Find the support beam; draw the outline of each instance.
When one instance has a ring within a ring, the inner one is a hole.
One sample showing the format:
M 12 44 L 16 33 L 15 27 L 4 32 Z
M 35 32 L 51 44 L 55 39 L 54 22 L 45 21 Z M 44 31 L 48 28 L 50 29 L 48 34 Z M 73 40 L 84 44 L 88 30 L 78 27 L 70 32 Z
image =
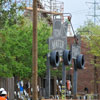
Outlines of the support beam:
M 66 99 L 66 68 L 63 62 L 62 64 L 62 99 L 66 100 L 64 99 Z
M 73 81 L 73 91 L 74 99 L 76 99 L 77 89 L 77 73 L 78 75 L 77 70 L 76 63 L 76 59 L 74 59 L 74 68 Z
M 43 13 L 50 14 L 59 15 L 63 15 L 63 13 L 54 12 L 50 11 L 47 11 L 44 9 L 37 8 L 37 11 Z M 24 9 L 29 10 L 33 10 L 33 8 L 31 7 L 27 7 Z
M 45 98 L 48 99 L 50 98 L 50 82 L 51 78 L 50 75 L 51 77 L 50 72 L 50 59 L 48 55 L 47 56 L 47 70 L 46 75 L 45 88 Z

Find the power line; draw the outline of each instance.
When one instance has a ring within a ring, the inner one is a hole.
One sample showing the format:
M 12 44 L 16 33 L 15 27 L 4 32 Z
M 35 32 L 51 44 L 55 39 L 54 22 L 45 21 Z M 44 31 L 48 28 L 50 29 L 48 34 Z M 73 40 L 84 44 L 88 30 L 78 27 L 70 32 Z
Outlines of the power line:
M 94 20 L 94 24 L 96 24 L 96 18 L 100 16 L 100 15 L 97 14 L 97 6 L 99 3 L 95 0 L 93 1 L 95 2 L 86 2 L 93 5 L 94 5 L 93 10 L 93 14 L 87 16 L 91 16 L 95 19 L 92 20 Z

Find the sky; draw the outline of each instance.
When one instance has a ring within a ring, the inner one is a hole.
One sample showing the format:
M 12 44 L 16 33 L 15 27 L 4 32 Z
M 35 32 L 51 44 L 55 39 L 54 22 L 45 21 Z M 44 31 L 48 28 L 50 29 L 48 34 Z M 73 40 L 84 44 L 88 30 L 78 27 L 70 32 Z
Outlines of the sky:
M 83 23 L 86 21 L 88 20 L 86 19 L 92 19 L 93 21 L 93 18 L 88 16 L 89 14 L 93 14 L 93 7 L 95 7 L 91 4 L 86 2 L 94 2 L 94 0 L 60 0 L 58 1 L 63 1 L 64 3 L 64 12 L 67 13 L 68 12 L 72 14 L 72 23 L 75 30 L 79 27 L 85 24 Z

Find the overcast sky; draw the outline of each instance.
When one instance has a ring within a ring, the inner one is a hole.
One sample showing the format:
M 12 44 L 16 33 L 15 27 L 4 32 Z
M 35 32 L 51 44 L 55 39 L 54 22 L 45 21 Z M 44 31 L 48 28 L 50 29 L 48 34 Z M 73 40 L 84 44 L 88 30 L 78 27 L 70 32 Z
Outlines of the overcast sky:
M 82 26 L 87 19 L 92 19 L 93 21 L 93 18 L 86 15 L 91 14 L 93 14 L 93 7 L 95 7 L 91 4 L 86 2 L 94 2 L 94 0 L 60 0 L 58 1 L 63 1 L 64 3 L 64 12 L 67 12 L 65 13 L 70 12 L 72 15 L 72 21 L 74 29 L 77 29 L 81 24 Z M 100 3 L 100 0 L 99 1 Z

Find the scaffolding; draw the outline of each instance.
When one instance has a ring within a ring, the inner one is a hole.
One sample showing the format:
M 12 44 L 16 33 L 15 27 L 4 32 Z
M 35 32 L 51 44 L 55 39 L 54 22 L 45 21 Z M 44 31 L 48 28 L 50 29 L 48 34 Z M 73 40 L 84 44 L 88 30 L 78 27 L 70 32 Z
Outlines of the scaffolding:
M 53 15 L 60 15 L 63 21 L 64 6 L 64 2 L 63 2 L 56 0 L 37 0 L 37 11 L 43 15 L 43 17 L 48 18 L 50 19 L 46 19 L 51 23 L 52 23 Z M 17 6 L 21 7 L 19 6 L 23 5 L 22 6 L 24 5 L 25 6 L 24 13 L 24 14 L 28 12 L 32 12 L 33 8 L 33 0 L 12 0 L 10 3 L 9 1 L 4 5 L 7 7 L 3 7 L 9 9 L 14 2 Z M 31 15 L 32 17 L 32 14 Z
M 43 6 L 46 11 L 50 12 L 63 13 L 64 11 L 64 3 L 60 1 L 54 0 L 40 0 L 40 2 L 41 2 Z
M 38 10 L 39 12 L 39 8 L 41 13 L 43 10 L 43 13 L 50 13 L 51 15 L 52 11 L 54 15 L 54 13 L 57 14 L 58 13 L 59 14 L 64 12 L 64 3 L 60 1 L 54 0 L 37 0 Z M 14 0 L 11 2 L 15 2 L 17 5 L 24 4 L 25 4 L 27 10 L 32 10 L 33 6 L 32 7 L 33 1 L 34 0 Z
M 38 6 L 37 11 L 39 12 L 44 15 L 42 16 L 45 17 L 48 21 L 51 25 L 52 24 L 53 16 L 54 15 L 55 16 L 56 15 L 60 15 L 60 16 L 62 20 L 63 23 L 67 18 L 68 16 L 67 15 L 65 16 L 63 15 L 64 11 L 64 2 L 63 2 L 56 0 L 37 0 L 37 8 Z M 19 6 L 21 6 L 23 3 L 25 6 L 25 10 L 24 15 L 27 16 L 27 13 L 31 13 L 30 20 L 32 16 L 33 4 L 33 0 L 12 0 L 12 2 L 5 3 L 7 4 L 4 6 L 9 7 L 11 6 L 8 6 L 12 4 L 10 3 L 15 3 Z M 72 36 L 71 28 L 69 27 L 71 27 L 69 23 L 68 28 L 68 34 L 70 34 Z M 48 17 L 48 15 L 50 16 L 52 17 Z
M 37 0 L 37 4 L 38 6 L 37 11 L 41 13 L 45 13 L 45 15 L 47 18 L 49 14 L 51 17 L 51 18 L 47 20 L 51 23 L 52 23 L 53 15 L 60 15 L 61 19 L 62 17 L 62 21 L 63 23 L 66 19 L 68 17 L 63 15 L 64 11 L 64 2 L 63 2 L 56 0 Z M 26 10 L 32 11 L 33 10 L 33 6 L 32 3 L 33 5 L 33 0 L 16 0 L 17 4 L 24 3 L 26 6 Z M 73 36 L 71 29 L 71 25 L 69 23 L 68 28 L 68 34 L 71 36 Z

